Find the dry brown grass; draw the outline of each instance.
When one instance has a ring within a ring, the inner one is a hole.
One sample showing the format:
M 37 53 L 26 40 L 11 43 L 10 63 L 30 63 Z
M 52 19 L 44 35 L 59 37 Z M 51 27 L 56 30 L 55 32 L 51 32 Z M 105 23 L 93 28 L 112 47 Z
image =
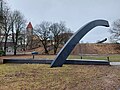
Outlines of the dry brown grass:
M 30 64 L 4 64 L 0 65 L 0 90 L 119 90 L 120 88 L 120 66 L 96 66 L 86 65 L 88 66 L 80 65 L 64 65 L 63 67 L 59 68 L 50 68 L 50 65 Z
M 1 64 L 0 67 L 0 90 L 119 90 L 120 88 L 120 66 L 103 66 L 85 65 L 64 65 L 63 67 L 59 68 L 50 68 L 50 65 L 38 64 Z M 32 55 L 20 55 L 16 56 L 8 56 L 0 57 L 1 58 L 32 58 Z M 54 59 L 55 55 L 36 55 L 35 58 L 43 59 L 44 58 L 50 59 Z M 113 57 L 113 61 L 116 57 L 117 59 L 119 55 L 115 55 L 111 57 Z M 79 58 L 78 56 L 76 57 L 76 56 L 73 58 Z

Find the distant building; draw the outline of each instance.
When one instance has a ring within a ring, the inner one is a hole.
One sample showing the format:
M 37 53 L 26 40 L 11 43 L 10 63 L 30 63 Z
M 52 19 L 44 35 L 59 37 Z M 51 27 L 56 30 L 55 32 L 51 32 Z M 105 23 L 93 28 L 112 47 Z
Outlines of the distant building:
M 37 48 L 41 46 L 42 46 L 42 45 L 38 37 L 39 36 L 37 36 L 33 33 L 34 31 L 34 29 L 31 22 L 29 22 L 26 28 L 26 34 L 27 38 L 26 43 L 26 48 L 27 50 L 31 50 L 35 48 Z

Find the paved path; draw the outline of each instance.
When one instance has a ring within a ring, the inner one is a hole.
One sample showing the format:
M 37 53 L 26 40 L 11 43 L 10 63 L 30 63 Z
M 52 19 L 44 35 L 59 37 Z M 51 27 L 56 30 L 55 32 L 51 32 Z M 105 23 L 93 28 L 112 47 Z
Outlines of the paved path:
M 110 62 L 110 65 L 120 65 L 120 62 Z

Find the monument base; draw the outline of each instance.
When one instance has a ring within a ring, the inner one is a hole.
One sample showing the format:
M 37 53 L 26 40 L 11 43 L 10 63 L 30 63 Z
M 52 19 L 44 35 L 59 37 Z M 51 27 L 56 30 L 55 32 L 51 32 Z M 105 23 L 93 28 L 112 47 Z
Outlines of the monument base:
M 110 65 L 110 62 L 106 60 L 95 60 L 81 59 L 67 59 L 65 62 L 65 64 L 80 65 Z M 4 65 L 6 63 L 10 63 L 13 64 L 11 63 L 16 64 L 51 64 L 53 60 L 37 59 L 4 59 L 3 61 Z

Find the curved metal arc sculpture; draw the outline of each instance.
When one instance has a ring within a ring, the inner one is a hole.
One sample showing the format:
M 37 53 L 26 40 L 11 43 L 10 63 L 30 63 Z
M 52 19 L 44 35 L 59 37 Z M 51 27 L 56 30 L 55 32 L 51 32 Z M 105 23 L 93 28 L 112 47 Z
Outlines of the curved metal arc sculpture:
M 109 25 L 108 21 L 104 20 L 96 20 L 92 21 L 88 23 L 79 29 L 68 41 L 57 55 L 55 59 L 51 64 L 51 67 L 62 67 L 62 66 L 65 62 L 67 58 L 77 44 L 77 42 L 78 44 L 80 40 L 92 29 L 97 26 L 102 26 L 109 27 Z

